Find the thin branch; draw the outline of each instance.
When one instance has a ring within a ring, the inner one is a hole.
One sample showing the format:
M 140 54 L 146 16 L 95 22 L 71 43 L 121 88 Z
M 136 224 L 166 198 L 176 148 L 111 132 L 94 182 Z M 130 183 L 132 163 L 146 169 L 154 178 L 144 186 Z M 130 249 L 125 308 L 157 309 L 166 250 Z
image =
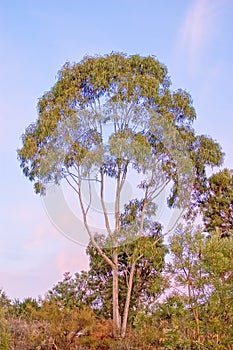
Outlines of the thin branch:
M 153 245 L 157 244 L 160 240 L 173 231 L 178 222 L 182 216 L 185 210 L 183 209 L 173 225 L 170 229 L 159 237 L 157 239 L 153 244 Z
M 101 181 L 96 178 L 92 178 L 82 177 L 81 175 L 77 175 L 73 173 L 68 170 L 67 169 L 67 173 L 71 176 L 80 180 L 87 181 L 93 181 L 98 182 L 100 183 Z M 79 171 L 77 169 L 76 166 L 75 167 L 77 172 Z
M 129 278 L 128 280 L 128 275 L 129 273 L 127 268 L 125 268 L 124 271 L 126 283 L 126 284 L 128 288 Z
M 225 279 L 224 277 L 224 282 L 228 282 L 233 276 L 233 271 L 231 272 L 230 273 Z
M 145 211 L 148 204 L 148 187 L 146 187 L 145 195 L 143 201 L 143 205 L 141 215 L 140 227 L 139 232 L 139 236 L 143 235 L 142 234 L 143 229 L 144 225 L 145 217 Z
M 79 191 L 79 199 L 81 208 L 84 221 L 84 224 L 91 241 L 93 245 L 96 249 L 98 252 L 102 257 L 113 269 L 115 268 L 115 264 L 114 263 L 104 252 L 100 247 L 95 240 L 93 235 L 88 224 L 87 219 L 87 215 L 85 210 L 84 207 L 81 193 Z
M 115 228 L 116 232 L 118 232 L 120 227 L 120 216 L 119 212 L 120 208 L 120 192 L 121 178 L 120 169 L 120 165 L 118 162 L 117 184 L 116 185 L 115 203 Z
M 103 211 L 105 222 L 105 224 L 107 231 L 110 236 L 112 236 L 112 232 L 110 227 L 109 220 L 105 204 L 104 199 L 104 175 L 102 167 L 100 169 L 101 180 L 100 183 L 101 183 L 100 188 L 100 193 L 101 203 Z
M 164 184 L 160 186 L 161 188 L 158 193 L 155 194 L 155 195 L 151 197 L 151 201 L 155 200 L 154 199 L 160 195 L 160 194 L 165 188 L 168 184 L 169 184 L 170 180 L 171 179 L 167 180 Z M 156 192 L 158 189 L 158 187 L 155 191 L 151 192 L 151 194 Z
M 86 210 L 86 214 L 87 214 L 90 208 L 92 200 L 92 195 L 90 181 L 88 181 L 89 195 L 89 202 Z
M 75 187 L 68 179 L 66 176 L 64 177 L 67 182 L 75 192 L 79 195 L 79 192 Z
M 72 180 L 76 183 L 77 186 L 79 186 L 79 182 L 77 181 L 75 177 L 72 173 L 68 172 L 69 176 L 71 176 Z M 79 178 L 78 180 L 80 180 Z
M 129 162 L 130 161 L 126 161 L 126 166 L 125 164 L 124 170 L 122 176 L 122 178 L 120 182 L 120 193 L 122 189 L 126 179 L 127 174 L 127 170 Z

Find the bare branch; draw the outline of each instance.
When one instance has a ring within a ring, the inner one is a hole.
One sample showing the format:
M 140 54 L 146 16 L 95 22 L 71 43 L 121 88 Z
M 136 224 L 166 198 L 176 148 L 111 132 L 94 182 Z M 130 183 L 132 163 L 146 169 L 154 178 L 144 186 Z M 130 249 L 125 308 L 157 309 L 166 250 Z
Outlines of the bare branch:
M 171 180 L 169 178 L 167 181 L 160 186 L 161 187 L 159 191 L 153 196 L 151 197 L 151 201 L 152 201 L 161 194 L 162 191 L 164 190 Z M 154 190 L 156 191 L 151 192 L 151 194 L 156 192 L 158 189 L 158 188 Z
M 67 169 L 67 174 L 71 176 L 80 180 L 81 179 L 83 181 L 91 181 L 98 182 L 100 183 L 101 181 L 96 178 L 92 178 L 82 177 L 81 175 L 77 175 L 68 170 Z M 74 166 L 77 172 L 78 172 L 78 168 L 75 166 Z
M 141 237 L 143 230 L 145 218 L 145 211 L 148 204 L 148 187 L 146 187 L 145 195 L 143 201 L 143 205 L 141 215 L 140 227 L 139 232 L 139 234 Z
M 115 228 L 116 232 L 118 232 L 120 227 L 120 194 L 121 176 L 120 169 L 120 165 L 118 162 L 117 184 L 116 185 L 115 203 Z
M 104 252 L 95 240 L 94 237 L 94 236 L 91 231 L 87 221 L 87 216 L 86 212 L 84 208 L 81 192 L 79 192 L 79 199 L 82 212 L 84 221 L 84 224 L 91 241 L 93 245 L 96 249 L 98 252 L 107 263 L 108 264 L 114 269 L 115 268 L 115 264 L 114 263 Z
M 105 221 L 105 225 L 108 233 L 111 237 L 112 236 L 112 232 L 110 227 L 109 220 L 105 204 L 104 197 L 104 175 L 102 167 L 101 166 L 100 171 L 101 180 L 100 183 L 101 183 L 100 187 L 100 191 L 101 203 L 103 211 Z
M 180 213 L 172 227 L 166 232 L 159 237 L 157 239 L 153 244 L 153 245 L 157 244 L 160 240 L 172 232 L 178 223 L 183 214 L 185 210 L 184 208 Z
M 124 169 L 121 180 L 120 185 L 120 193 L 122 189 L 126 179 L 128 166 L 129 162 L 130 161 L 127 161 L 125 166 Z
M 67 182 L 75 192 L 79 195 L 79 192 L 75 187 L 69 180 L 66 175 L 65 177 L 64 177 Z
M 86 210 L 86 214 L 87 214 L 90 208 L 92 200 L 92 195 L 90 181 L 88 181 L 89 195 L 89 202 Z

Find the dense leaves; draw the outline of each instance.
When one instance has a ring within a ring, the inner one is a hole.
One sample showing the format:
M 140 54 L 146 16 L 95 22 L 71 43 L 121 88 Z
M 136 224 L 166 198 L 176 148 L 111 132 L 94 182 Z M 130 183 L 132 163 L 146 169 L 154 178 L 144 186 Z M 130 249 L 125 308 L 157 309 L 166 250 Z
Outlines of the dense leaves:
M 233 233 L 233 174 L 231 170 L 225 169 L 211 176 L 208 181 L 208 188 L 206 189 L 202 204 L 202 209 L 204 221 L 207 231 L 210 232 L 217 231 L 218 234 L 225 236 L 227 236 Z
M 178 161 L 181 155 L 183 160 L 188 157 L 194 164 L 195 176 L 205 176 L 205 165 L 217 165 L 221 163 L 222 154 L 217 143 L 205 136 L 196 136 L 191 125 L 196 116 L 190 95 L 186 91 L 180 90 L 174 92 L 170 91 L 170 80 L 168 76 L 166 67 L 153 57 L 128 56 L 121 54 L 113 53 L 102 57 L 86 57 L 78 64 L 66 63 L 58 75 L 58 80 L 54 87 L 41 98 L 38 104 L 39 119 L 35 123 L 30 125 L 23 136 L 23 148 L 18 151 L 19 158 L 25 175 L 34 183 L 36 192 L 43 193 L 45 183 L 52 180 L 58 182 L 68 174 L 62 170 L 69 169 L 73 165 L 85 165 L 86 169 L 100 162 L 104 164 L 104 168 L 108 174 L 112 174 L 116 158 L 121 159 L 121 163 L 130 162 L 140 169 L 144 168 L 141 156 L 151 162 L 159 159 L 163 161 L 163 169 L 172 176 L 175 182 L 173 201 L 179 185 L 179 169 L 183 168 Z M 103 151 L 103 139 L 107 137 L 103 133 L 103 127 L 109 123 L 114 125 L 114 130 L 108 129 L 109 136 L 110 158 Z M 174 146 L 177 150 L 178 155 L 174 155 Z

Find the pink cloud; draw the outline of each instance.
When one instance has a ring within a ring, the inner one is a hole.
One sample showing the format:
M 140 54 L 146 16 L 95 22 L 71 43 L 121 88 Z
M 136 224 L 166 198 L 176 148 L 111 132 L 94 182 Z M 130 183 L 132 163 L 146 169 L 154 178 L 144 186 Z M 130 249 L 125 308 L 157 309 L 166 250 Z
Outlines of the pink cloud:
M 88 258 L 86 254 L 84 249 L 78 245 L 75 244 L 74 246 L 71 246 L 67 249 L 62 251 L 57 255 L 55 264 L 57 269 L 62 276 L 65 272 L 69 272 L 74 273 L 83 270 L 87 270 L 88 268 Z
M 31 235 L 30 239 L 25 243 L 24 247 L 28 250 L 32 250 L 40 247 L 46 244 L 55 245 L 52 243 L 58 242 L 58 233 L 56 229 L 48 222 L 49 223 L 44 222 L 46 223 L 40 224 L 37 227 L 35 224 L 35 233 Z
M 39 246 L 39 245 L 43 244 L 46 239 L 46 230 L 45 226 L 41 226 L 37 228 L 35 234 L 33 235 L 31 240 L 25 244 L 25 248 L 28 249 L 32 249 Z
M 44 296 L 49 289 L 58 281 L 62 279 L 62 275 L 57 272 L 54 268 L 52 268 L 52 263 L 48 269 L 48 260 L 42 264 L 34 267 L 28 270 L 28 269 L 21 267 L 20 270 L 14 271 L 11 269 L 6 269 L 1 271 L 0 275 L 1 279 L 1 283 L 0 287 L 5 291 L 8 296 L 14 300 L 18 298 L 23 299 L 27 297 L 31 297 L 36 298 L 40 295 L 40 296 Z

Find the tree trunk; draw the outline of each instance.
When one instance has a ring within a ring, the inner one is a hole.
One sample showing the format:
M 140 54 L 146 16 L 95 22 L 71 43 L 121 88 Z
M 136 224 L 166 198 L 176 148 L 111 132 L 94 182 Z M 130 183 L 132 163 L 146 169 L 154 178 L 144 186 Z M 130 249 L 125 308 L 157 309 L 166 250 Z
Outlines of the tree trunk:
M 199 323 L 198 311 L 196 309 L 192 308 L 192 310 L 194 318 L 196 325 L 197 339 L 199 345 L 201 342 L 200 328 Z
M 128 319 L 129 309 L 131 297 L 133 284 L 133 279 L 135 271 L 135 263 L 133 263 L 131 268 L 129 280 L 127 291 L 126 299 L 125 304 L 123 318 L 121 330 L 121 337 L 124 338 L 126 334 L 127 323 Z
M 114 268 L 112 269 L 113 275 L 112 293 L 113 305 L 113 335 L 114 337 L 118 337 L 120 334 L 120 324 L 119 305 L 119 295 L 118 276 L 118 255 L 117 248 L 114 248 L 113 255 Z
M 197 337 L 198 344 L 200 344 L 201 340 L 200 333 L 199 318 L 197 309 L 193 306 L 193 303 L 190 303 L 191 308 L 196 325 L 196 329 Z M 188 274 L 188 292 L 189 302 L 190 302 L 192 294 L 191 292 L 191 288 L 190 277 Z
M 120 328 L 121 326 L 119 310 L 119 292 L 118 279 L 119 281 L 118 272 L 118 242 L 116 237 L 113 237 L 113 254 L 112 258 L 114 266 L 112 270 L 113 274 L 112 294 L 113 304 L 113 336 L 115 337 L 119 337 L 120 335 Z M 118 164 L 117 186 L 116 187 L 115 208 L 115 233 L 118 233 L 120 228 L 120 215 L 119 211 L 120 205 L 120 190 L 121 192 L 120 184 L 121 180 L 120 173 L 121 175 L 120 165 Z

